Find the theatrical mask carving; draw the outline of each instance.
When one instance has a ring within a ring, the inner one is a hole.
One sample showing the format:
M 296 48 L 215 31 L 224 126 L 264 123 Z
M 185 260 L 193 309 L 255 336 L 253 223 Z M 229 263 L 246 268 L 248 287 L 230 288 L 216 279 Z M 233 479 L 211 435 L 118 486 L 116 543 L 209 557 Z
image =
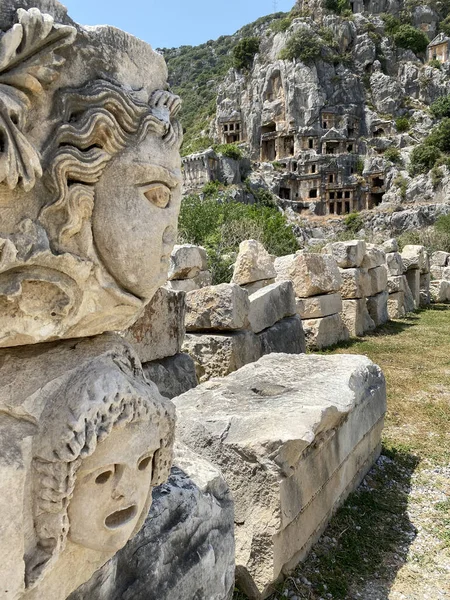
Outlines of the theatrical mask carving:
M 137 319 L 145 305 L 166 279 L 170 254 L 174 243 L 181 195 L 180 157 L 181 129 L 175 118 L 180 106 L 180 100 L 167 90 L 164 60 L 148 46 L 109 28 L 107 34 L 100 28 L 87 31 L 74 25 L 55 23 L 53 17 L 42 13 L 36 8 L 25 10 L 18 8 L 14 23 L 0 39 L 0 347 L 28 344 L 49 340 L 94 335 L 106 331 L 126 329 Z M 134 69 L 117 66 L 108 46 L 111 35 L 118 47 L 128 44 L 124 56 L 133 62 Z M 150 64 L 150 76 L 138 86 L 140 62 Z M 104 50 L 103 62 L 94 54 Z

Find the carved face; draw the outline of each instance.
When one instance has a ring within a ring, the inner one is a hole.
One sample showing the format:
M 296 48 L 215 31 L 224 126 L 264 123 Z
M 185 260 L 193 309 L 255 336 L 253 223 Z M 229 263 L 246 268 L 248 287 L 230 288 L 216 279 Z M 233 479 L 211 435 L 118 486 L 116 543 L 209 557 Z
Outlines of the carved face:
M 70 523 L 69 538 L 74 543 L 102 552 L 116 552 L 126 544 L 133 532 L 151 493 L 151 485 L 153 465 L 153 457 L 160 444 L 156 429 L 150 423 L 135 423 L 122 428 L 117 428 L 100 444 L 92 455 L 83 461 L 77 476 L 73 496 L 69 504 L 68 513 Z
M 170 254 L 176 239 L 177 222 L 181 198 L 181 177 L 179 153 L 176 148 L 166 146 L 160 137 L 150 134 L 137 146 L 128 148 L 109 163 L 96 187 L 93 226 L 94 237 L 97 249 L 110 274 L 128 291 L 141 298 L 151 298 L 158 287 L 166 282 Z

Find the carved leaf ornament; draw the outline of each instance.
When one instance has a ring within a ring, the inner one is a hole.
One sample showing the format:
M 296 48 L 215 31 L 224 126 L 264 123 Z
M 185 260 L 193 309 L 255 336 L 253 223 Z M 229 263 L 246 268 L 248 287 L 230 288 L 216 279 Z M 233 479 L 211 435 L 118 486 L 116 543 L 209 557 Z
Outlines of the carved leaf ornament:
M 21 9 L 17 11 L 18 22 L 0 37 L 0 183 L 6 183 L 10 189 L 15 189 L 20 182 L 26 192 L 34 187 L 36 180 L 42 176 L 41 160 L 39 153 L 27 139 L 23 132 L 31 103 L 30 96 L 41 93 L 44 87 L 56 79 L 60 68 L 66 59 L 58 55 L 58 50 L 74 42 L 76 35 L 76 28 L 54 23 L 54 18 L 47 14 L 42 14 L 36 7 L 28 10 Z

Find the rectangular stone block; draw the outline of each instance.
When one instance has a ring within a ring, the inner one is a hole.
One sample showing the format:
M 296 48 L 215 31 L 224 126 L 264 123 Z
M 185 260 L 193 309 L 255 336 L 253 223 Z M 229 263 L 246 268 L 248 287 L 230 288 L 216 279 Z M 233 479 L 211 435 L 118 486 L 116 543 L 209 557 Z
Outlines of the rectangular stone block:
M 257 335 L 250 331 L 231 332 L 211 334 L 205 333 L 187 333 L 182 349 L 192 357 L 195 363 L 197 377 L 200 382 L 206 381 L 213 377 L 224 377 L 249 363 L 257 361 L 262 355 L 261 340 Z
M 413 269 L 419 269 L 422 273 L 429 272 L 429 259 L 428 254 L 424 246 L 420 245 L 406 245 L 403 249 L 401 253 L 403 263 L 406 271 Z
M 306 352 L 305 335 L 300 317 L 297 315 L 292 317 L 288 317 L 279 321 L 271 327 L 258 334 L 261 344 L 261 349 L 262 355 L 273 353 L 280 353 L 297 354 Z
M 220 468 L 234 495 L 235 503 L 237 574 L 239 587 L 252 598 L 269 596 L 273 583 L 293 568 L 317 539 L 335 510 L 358 484 L 379 454 L 386 400 L 385 380 L 380 370 L 367 357 L 351 355 L 318 356 L 271 354 L 222 380 L 204 384 L 175 399 L 178 417 L 178 437 Z
M 269 279 L 261 280 L 256 282 L 243 285 L 241 285 L 242 288 L 246 290 L 249 295 L 249 296 L 255 293 L 261 289 L 267 286 L 271 285 L 275 283 L 275 278 L 271 279 Z
M 398 276 L 392 276 L 388 277 L 387 290 L 390 294 L 398 292 L 404 292 L 406 285 L 406 278 L 402 274 Z
M 158 290 L 153 298 L 146 307 L 143 314 L 134 325 L 122 334 L 124 338 L 134 346 L 142 363 L 164 358 L 179 353 L 184 339 L 186 306 L 185 293 L 172 291 L 163 287 Z
M 388 315 L 390 320 L 394 319 L 398 319 L 404 317 L 406 313 L 404 305 L 405 301 L 404 299 L 405 293 L 400 291 L 390 294 L 389 295 L 387 305 Z
M 359 299 L 349 299 L 343 301 L 343 308 L 341 313 L 341 317 L 344 324 L 349 332 L 350 336 L 362 336 L 367 332 L 375 329 L 375 325 L 367 309 L 366 298 L 361 298 Z
M 168 280 L 178 280 L 189 279 L 197 276 L 202 271 L 207 270 L 207 255 L 206 250 L 202 247 L 190 244 L 185 244 L 183 245 L 175 245 L 171 254 L 169 271 L 168 276 Z
M 414 297 L 409 286 L 408 281 L 405 274 L 404 279 L 405 286 L 404 293 L 405 307 L 405 311 L 406 313 L 415 311 L 417 307 L 415 301 Z
M 445 267 L 431 265 L 430 269 L 431 279 L 435 280 L 439 280 L 443 279 L 443 275 Z
M 377 246 L 373 244 L 366 244 L 366 254 L 365 254 L 361 265 L 363 268 L 372 269 L 380 266 L 386 264 L 386 253 L 382 248 Z
M 250 304 L 249 319 L 251 328 L 254 333 L 258 333 L 270 327 L 282 319 L 296 314 L 296 308 L 294 291 L 292 282 L 288 281 L 282 281 L 263 288 L 249 297 Z
M 371 281 L 367 269 L 357 268 L 340 269 L 340 270 L 341 273 L 342 283 L 340 291 L 343 299 L 365 298 L 371 292 Z
M 247 291 L 235 284 L 223 284 L 207 287 L 187 293 L 186 298 L 186 330 L 190 332 L 203 331 L 239 330 L 248 327 L 249 323 L 248 319 L 250 304 Z
M 411 268 L 407 271 L 405 275 L 414 301 L 415 308 L 418 308 L 420 304 L 420 270 Z
M 430 287 L 430 293 L 432 298 L 434 302 L 443 303 L 450 302 L 450 281 L 441 280 L 439 281 L 432 281 Z
M 323 249 L 322 253 L 330 254 L 336 261 L 339 267 L 344 269 L 357 268 L 363 265 L 364 258 L 366 254 L 366 243 L 361 240 L 352 240 L 350 241 L 334 242 L 326 245 Z
M 296 300 L 297 314 L 303 319 L 311 319 L 320 318 L 339 313 L 342 309 L 342 299 L 341 295 L 338 291 L 337 293 L 317 296 L 306 298 L 297 298 Z
M 195 364 L 192 358 L 186 353 L 180 353 L 173 356 L 163 359 L 143 364 L 143 370 L 148 380 L 156 384 L 160 393 L 164 396 L 171 399 L 195 387 L 198 383 L 196 373 Z
M 406 270 L 403 264 L 402 257 L 400 253 L 396 252 L 386 253 L 386 264 L 388 271 L 389 276 L 401 276 Z
M 450 253 L 442 251 L 435 251 L 431 256 L 430 262 L 431 266 L 444 267 L 450 264 Z
M 420 275 L 420 306 L 425 307 L 429 305 L 431 301 L 430 290 L 430 286 L 431 278 L 430 273 L 425 273 Z
M 388 272 L 386 267 L 387 266 L 383 265 L 369 270 L 368 273 L 370 280 L 370 288 L 368 296 L 373 296 L 381 292 L 386 291 L 387 287 L 388 277 Z
M 241 285 L 249 284 L 263 280 L 271 279 L 276 277 L 276 272 L 274 266 L 274 257 L 270 255 L 261 243 L 255 240 L 245 240 L 240 243 L 238 255 L 234 267 L 232 282 Z
M 210 286 L 212 283 L 212 275 L 210 271 L 206 270 L 205 271 L 201 271 L 195 276 L 191 278 L 186 279 L 174 280 L 167 281 L 164 287 L 171 290 L 176 291 L 190 292 L 204 287 Z
M 335 314 L 323 318 L 315 319 L 308 319 L 302 321 L 306 339 L 306 346 L 310 349 L 322 349 L 333 345 L 341 341 L 346 341 L 349 337 L 349 333 L 345 326 L 339 314 Z
M 294 290 L 296 296 L 302 298 L 335 292 L 339 291 L 341 283 L 341 277 L 335 260 L 330 256 L 325 254 L 309 253 L 301 251 L 296 254 L 275 258 L 275 267 L 277 274 L 277 281 L 290 280 L 293 282 Z
M 367 308 L 370 316 L 377 327 L 386 323 L 389 319 L 387 304 L 389 295 L 387 291 L 383 291 L 373 296 L 367 298 Z

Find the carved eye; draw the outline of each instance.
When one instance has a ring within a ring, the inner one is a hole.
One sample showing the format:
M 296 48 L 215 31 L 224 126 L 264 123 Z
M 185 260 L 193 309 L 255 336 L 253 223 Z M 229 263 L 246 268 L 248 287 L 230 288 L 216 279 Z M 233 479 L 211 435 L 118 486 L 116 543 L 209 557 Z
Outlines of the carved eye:
M 139 470 L 142 471 L 146 470 L 152 460 L 152 456 L 149 456 L 144 458 L 139 462 L 138 467 Z
M 144 192 L 145 197 L 156 206 L 160 208 L 165 208 L 168 206 L 171 199 L 171 190 L 166 185 L 157 183 L 153 185 Z
M 104 484 L 110 479 L 113 474 L 112 470 L 108 470 L 98 475 L 95 480 L 95 483 L 100 485 Z

